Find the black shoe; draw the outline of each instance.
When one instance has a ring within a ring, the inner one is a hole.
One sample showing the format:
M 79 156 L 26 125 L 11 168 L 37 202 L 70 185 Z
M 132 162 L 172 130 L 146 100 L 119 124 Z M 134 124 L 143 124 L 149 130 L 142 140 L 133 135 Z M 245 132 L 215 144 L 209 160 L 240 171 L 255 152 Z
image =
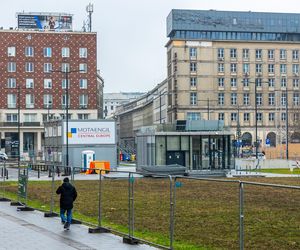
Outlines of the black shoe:
M 70 223 L 66 222 L 64 225 L 64 229 L 69 230 L 70 226 Z

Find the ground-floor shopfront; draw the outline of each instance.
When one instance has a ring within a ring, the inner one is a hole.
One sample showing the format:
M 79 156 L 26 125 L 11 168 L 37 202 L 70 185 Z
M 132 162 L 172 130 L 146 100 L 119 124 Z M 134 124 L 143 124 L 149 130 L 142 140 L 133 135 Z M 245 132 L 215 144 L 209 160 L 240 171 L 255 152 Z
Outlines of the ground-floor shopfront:
M 43 150 L 44 140 L 44 128 L 35 129 L 32 128 L 20 129 L 20 155 L 22 160 L 42 160 L 44 154 Z M 7 154 L 10 159 L 18 158 L 19 146 L 19 138 L 17 129 L 6 129 L 1 129 L 1 150 Z
M 138 168 L 141 166 L 163 166 L 175 164 L 187 167 L 188 170 L 216 170 L 229 169 L 234 167 L 234 162 L 232 142 L 234 138 L 234 133 L 227 131 L 199 131 L 197 132 L 158 132 L 138 134 L 137 139 L 137 162 Z

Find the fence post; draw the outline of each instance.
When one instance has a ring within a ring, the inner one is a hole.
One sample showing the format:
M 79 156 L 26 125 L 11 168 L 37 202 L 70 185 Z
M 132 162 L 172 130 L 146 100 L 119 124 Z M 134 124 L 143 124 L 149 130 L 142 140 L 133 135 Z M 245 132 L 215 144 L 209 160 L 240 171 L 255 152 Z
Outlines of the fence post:
M 55 167 L 54 165 L 49 167 L 49 175 L 51 171 L 52 182 L 51 180 L 51 195 L 50 208 L 50 212 L 44 213 L 44 217 L 54 217 L 58 216 L 58 214 L 53 212 L 54 208 L 54 200 L 55 184 Z
M 174 233 L 174 225 L 175 203 L 176 198 L 175 195 L 175 187 L 173 191 L 173 187 L 172 176 L 169 175 L 170 183 L 170 248 L 171 250 L 173 249 Z M 174 184 L 176 181 L 176 176 L 175 179 Z
M 5 197 L 5 179 L 8 178 L 8 169 L 7 171 L 5 164 L 5 160 L 3 163 L 2 173 L 1 171 L 3 179 L 2 185 L 3 185 L 2 189 L 2 193 L 3 193 L 2 197 L 0 197 L 0 202 L 11 201 L 11 200 Z
M 128 236 L 123 237 L 123 243 L 134 245 L 139 243 L 137 239 L 135 239 L 133 235 L 134 235 L 134 177 L 132 173 L 130 172 L 129 171 L 128 188 L 128 230 Z
M 102 222 L 101 224 L 102 220 L 102 169 L 99 169 L 99 175 L 98 192 L 98 226 L 95 228 L 89 228 L 88 231 L 90 233 L 106 233 L 110 232 L 110 230 L 101 226 Z
M 244 248 L 244 184 L 243 182 L 239 182 L 239 242 L 240 250 L 243 250 Z

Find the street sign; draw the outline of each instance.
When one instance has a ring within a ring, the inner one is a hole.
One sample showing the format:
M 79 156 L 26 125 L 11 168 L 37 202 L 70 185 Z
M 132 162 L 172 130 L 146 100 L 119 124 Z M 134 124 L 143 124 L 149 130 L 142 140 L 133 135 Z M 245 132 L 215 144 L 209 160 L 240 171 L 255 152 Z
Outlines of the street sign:
M 270 147 L 270 139 L 268 137 L 266 140 L 266 146 Z

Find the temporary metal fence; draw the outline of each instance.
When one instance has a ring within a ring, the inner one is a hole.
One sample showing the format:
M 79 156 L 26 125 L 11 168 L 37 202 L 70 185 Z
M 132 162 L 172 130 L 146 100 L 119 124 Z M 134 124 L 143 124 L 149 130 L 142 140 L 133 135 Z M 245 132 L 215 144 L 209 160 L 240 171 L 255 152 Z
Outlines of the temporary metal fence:
M 274 184 L 243 181 L 232 179 L 212 179 L 152 174 L 158 178 L 143 178 L 138 174 L 126 171 L 104 170 L 84 169 L 97 172 L 92 175 L 86 175 L 81 168 L 72 168 L 71 179 L 79 194 L 74 207 L 74 223 L 79 218 L 90 224 L 89 233 L 102 233 L 111 232 L 123 236 L 123 242 L 130 244 L 147 243 L 162 249 L 179 249 L 183 243 L 185 248 L 197 246 L 201 247 L 229 249 L 255 249 L 259 248 L 278 249 L 297 249 L 300 245 L 300 215 L 299 211 L 300 203 L 300 190 L 299 181 L 295 178 L 295 185 Z M 49 183 L 42 185 L 42 191 L 49 209 L 45 216 L 56 216 L 58 211 L 58 196 L 54 193 L 64 177 L 59 174 L 64 172 L 63 167 L 51 166 L 50 171 Z M 150 232 L 154 235 L 160 235 L 162 239 L 150 241 L 146 239 L 144 232 Z M 29 199 L 39 199 L 31 193 L 36 189 L 30 189 L 34 184 L 30 179 L 29 190 Z

